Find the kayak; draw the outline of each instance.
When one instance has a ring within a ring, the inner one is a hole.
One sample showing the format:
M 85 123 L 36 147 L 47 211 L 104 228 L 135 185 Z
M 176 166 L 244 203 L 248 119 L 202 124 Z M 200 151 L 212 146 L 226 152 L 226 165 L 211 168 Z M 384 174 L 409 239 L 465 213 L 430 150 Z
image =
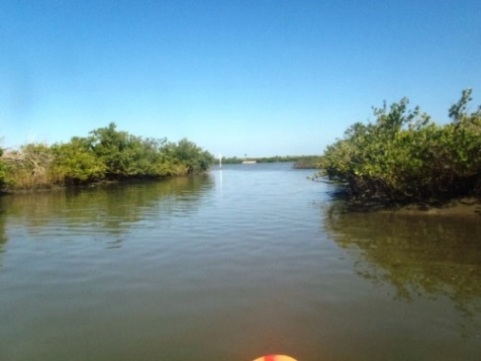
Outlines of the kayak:
M 256 359 L 253 361 L 298 361 L 293 358 L 285 355 L 267 355 Z

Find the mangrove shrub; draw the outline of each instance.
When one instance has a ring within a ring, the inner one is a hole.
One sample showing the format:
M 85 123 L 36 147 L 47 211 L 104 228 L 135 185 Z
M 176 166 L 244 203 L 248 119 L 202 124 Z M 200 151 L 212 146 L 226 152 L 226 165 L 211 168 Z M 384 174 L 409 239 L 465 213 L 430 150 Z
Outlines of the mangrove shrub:
M 68 143 L 57 143 L 50 146 L 43 144 L 28 144 L 15 151 L 10 151 L 0 155 L 0 183 L 1 189 L 27 189 L 37 187 L 46 187 L 54 185 L 75 185 L 95 182 L 101 180 L 113 180 L 139 178 L 157 178 L 169 176 L 183 175 L 206 171 L 213 160 L 213 156 L 187 139 L 183 139 L 177 143 L 170 143 L 165 139 L 142 138 L 117 129 L 115 124 L 111 123 L 106 127 L 93 130 L 85 137 L 73 137 Z
M 5 165 L 2 159 L 2 158 L 4 151 L 1 147 L 0 149 L 0 186 L 1 188 L 4 184 L 6 172 L 5 174 Z
M 481 196 L 481 107 L 473 113 L 468 112 L 468 105 L 471 100 L 471 89 L 463 92 L 460 100 L 450 108 L 449 113 L 452 121 L 444 125 L 437 124 L 417 107 L 413 110 L 408 110 L 408 99 L 404 98 L 387 108 L 385 103 L 382 108 L 374 108 L 375 121 L 366 124 L 356 123 L 345 132 L 344 137 L 326 148 L 320 163 L 321 171 L 319 175 L 324 175 L 348 190 L 353 197 L 374 198 L 388 202 L 436 201 L 465 196 Z

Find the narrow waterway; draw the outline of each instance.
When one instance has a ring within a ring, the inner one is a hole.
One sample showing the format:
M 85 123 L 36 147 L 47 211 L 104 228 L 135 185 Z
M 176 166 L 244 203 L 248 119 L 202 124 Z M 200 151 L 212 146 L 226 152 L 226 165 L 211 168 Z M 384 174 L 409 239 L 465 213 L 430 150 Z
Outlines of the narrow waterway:
M 1 197 L 0 202 L 0 360 L 4 361 L 123 361 L 251 360 L 263 354 L 274 353 L 290 354 L 300 361 L 445 360 L 479 361 L 481 346 L 481 215 L 444 216 L 383 213 L 350 213 L 342 211 L 331 197 L 331 185 L 308 180 L 312 170 L 295 170 L 288 164 L 231 165 L 213 169 L 208 175 L 148 183 L 137 183 L 70 191 L 53 191 Z

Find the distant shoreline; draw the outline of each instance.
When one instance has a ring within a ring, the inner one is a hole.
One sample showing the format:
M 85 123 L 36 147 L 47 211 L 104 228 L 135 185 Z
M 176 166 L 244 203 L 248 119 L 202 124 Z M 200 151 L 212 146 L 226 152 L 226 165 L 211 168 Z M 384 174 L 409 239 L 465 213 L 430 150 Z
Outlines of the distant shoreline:
M 301 169 L 301 168 L 310 169 L 318 169 L 317 165 L 320 160 L 320 155 L 302 155 L 300 156 L 284 156 L 262 157 L 247 157 L 243 158 L 237 157 L 222 157 L 221 162 L 223 164 L 243 164 L 266 163 L 291 162 L 295 163 L 295 167 Z

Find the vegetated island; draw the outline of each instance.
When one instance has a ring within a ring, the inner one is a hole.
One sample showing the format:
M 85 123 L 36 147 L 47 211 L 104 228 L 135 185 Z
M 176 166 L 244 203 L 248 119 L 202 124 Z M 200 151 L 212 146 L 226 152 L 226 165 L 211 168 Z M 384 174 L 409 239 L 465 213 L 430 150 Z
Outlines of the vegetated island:
M 170 142 L 165 138 L 161 139 L 144 138 L 132 135 L 127 132 L 117 130 L 115 123 L 111 123 L 106 127 L 91 131 L 87 137 L 74 137 L 67 143 L 57 143 L 50 146 L 43 144 L 28 144 L 23 146 L 18 150 L 10 150 L 0 149 L 0 193 L 5 193 L 36 189 L 71 186 L 79 186 L 106 181 L 116 181 L 136 179 L 157 179 L 203 172 L 207 171 L 214 160 L 212 155 L 187 139 L 183 139 L 176 143 Z
M 456 200 L 462 200 L 471 204 L 481 204 L 481 106 L 473 113 L 468 112 L 472 91 L 468 89 L 463 91 L 460 100 L 449 108 L 450 123 L 439 125 L 432 121 L 430 116 L 420 111 L 419 106 L 412 110 L 407 109 L 408 99 L 404 98 L 387 108 L 385 103 L 381 109 L 373 108 L 376 120 L 367 124 L 357 123 L 348 128 L 343 137 L 327 147 L 321 158 L 319 177 L 326 177 L 339 186 L 340 193 L 345 195 L 352 205 L 361 207 L 388 208 L 410 205 L 423 209 L 452 204 Z
M 284 156 L 262 157 L 248 157 L 240 158 L 235 156 L 233 157 L 221 157 L 222 164 L 241 164 L 246 161 L 250 163 L 265 163 L 288 162 L 294 162 L 293 167 L 297 169 L 319 169 L 320 155 L 302 155 L 300 156 Z

